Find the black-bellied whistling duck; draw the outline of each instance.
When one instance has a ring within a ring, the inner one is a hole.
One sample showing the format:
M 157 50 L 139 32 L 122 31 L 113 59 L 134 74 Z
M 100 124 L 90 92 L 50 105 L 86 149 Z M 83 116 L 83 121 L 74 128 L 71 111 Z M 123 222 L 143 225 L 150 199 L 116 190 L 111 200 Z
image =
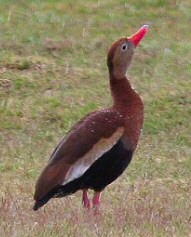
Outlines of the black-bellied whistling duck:
M 79 190 L 83 190 L 83 196 L 82 200 L 85 207 L 89 209 L 91 205 L 88 195 L 88 189 L 93 189 L 95 192 L 92 202 L 94 207 L 99 207 L 100 203 L 101 193 L 105 187 L 111 183 L 121 175 L 131 161 L 134 152 L 137 146 L 143 123 L 143 104 L 140 97 L 131 86 L 127 76 L 127 71 L 134 54 L 134 50 L 139 43 L 148 31 L 148 26 L 144 25 L 139 31 L 130 37 L 120 39 L 113 44 L 108 52 L 107 63 L 109 70 L 109 75 L 111 92 L 113 99 L 113 106 L 108 108 L 93 112 L 82 119 L 75 125 L 61 141 L 55 149 L 48 164 L 43 171 L 37 182 L 34 198 L 36 202 L 33 209 L 37 210 L 52 198 L 59 197 L 63 197 L 73 193 Z

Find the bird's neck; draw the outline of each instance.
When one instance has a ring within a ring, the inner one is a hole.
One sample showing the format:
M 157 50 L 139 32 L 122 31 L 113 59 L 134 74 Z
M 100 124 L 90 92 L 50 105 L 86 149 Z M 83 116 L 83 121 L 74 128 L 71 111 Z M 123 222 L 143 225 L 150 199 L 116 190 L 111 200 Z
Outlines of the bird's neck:
M 118 109 L 123 108 L 127 108 L 132 105 L 134 104 L 141 103 L 141 101 L 140 97 L 135 91 L 132 87 L 130 83 L 128 78 L 125 76 L 121 78 L 117 78 L 113 76 L 110 75 L 110 86 L 111 92 L 113 99 L 113 103 L 114 103 L 113 107 Z

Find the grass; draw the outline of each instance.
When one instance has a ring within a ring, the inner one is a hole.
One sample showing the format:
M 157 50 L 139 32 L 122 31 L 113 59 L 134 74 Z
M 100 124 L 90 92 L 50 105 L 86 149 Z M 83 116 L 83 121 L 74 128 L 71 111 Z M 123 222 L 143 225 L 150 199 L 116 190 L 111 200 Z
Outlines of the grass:
M 0 182 L 1 186 L 0 197 L 0 236 L 38 237 L 51 236 L 126 236 L 145 237 L 149 236 L 158 237 L 163 236 L 184 237 L 191 236 L 191 198 L 191 181 L 190 177 L 191 163 L 190 155 L 191 151 L 190 136 L 191 100 L 190 96 L 191 58 L 190 52 L 191 48 L 189 26 L 191 5 L 189 0 L 179 1 L 150 0 L 142 1 L 117 1 L 113 0 L 103 1 L 94 0 L 88 1 L 39 1 L 11 1 L 5 0 L 1 2 L 0 17 L 0 152 Z M 122 36 L 128 36 L 136 31 L 143 24 L 151 24 L 151 30 L 138 49 L 130 71 L 131 81 L 144 100 L 145 106 L 145 121 L 142 138 L 133 161 L 128 170 L 114 183 L 108 187 L 103 196 L 102 215 L 98 216 L 84 212 L 81 206 L 81 192 L 67 198 L 53 201 L 37 213 L 32 212 L 34 185 L 39 174 L 46 163 L 53 149 L 60 139 L 77 120 L 92 110 L 102 107 L 107 107 L 111 102 L 107 78 L 106 55 L 108 48 L 112 42 Z M 46 39 L 50 39 L 60 46 L 53 50 L 47 49 L 45 43 Z

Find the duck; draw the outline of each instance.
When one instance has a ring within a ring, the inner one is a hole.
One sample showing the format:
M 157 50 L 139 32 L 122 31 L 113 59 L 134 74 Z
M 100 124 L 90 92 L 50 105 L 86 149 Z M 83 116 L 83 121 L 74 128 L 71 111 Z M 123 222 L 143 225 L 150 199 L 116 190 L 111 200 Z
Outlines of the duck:
M 106 187 L 117 179 L 126 169 L 129 165 L 131 161 L 138 144 L 143 125 L 144 117 L 144 107 L 143 102 L 140 96 L 131 85 L 128 75 L 128 70 L 134 55 L 136 48 L 149 30 L 149 25 L 143 25 L 136 33 L 129 37 L 124 37 L 119 39 L 111 45 L 107 55 L 107 63 L 109 75 L 109 80 L 111 95 L 114 103 L 108 108 L 102 109 L 92 112 L 84 117 L 72 127 L 66 135 L 55 148 L 46 166 L 43 170 L 36 183 L 34 198 L 35 202 L 33 210 L 37 210 L 46 204 L 51 199 L 64 197 L 75 193 L 80 190 L 82 191 L 82 201 L 84 208 L 89 209 L 94 208 L 99 209 L 101 204 L 101 194 Z M 88 190 L 93 190 L 94 194 L 90 201 Z

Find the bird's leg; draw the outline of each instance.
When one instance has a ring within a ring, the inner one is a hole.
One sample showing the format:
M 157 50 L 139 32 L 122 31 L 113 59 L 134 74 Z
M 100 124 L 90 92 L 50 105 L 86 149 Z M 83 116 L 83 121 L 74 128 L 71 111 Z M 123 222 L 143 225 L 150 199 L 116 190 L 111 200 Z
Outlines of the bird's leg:
M 94 195 L 92 202 L 93 202 L 93 207 L 97 209 L 99 209 L 101 201 L 101 192 L 95 192 Z
M 91 206 L 90 199 L 89 201 L 88 194 L 88 189 L 83 189 L 83 194 L 82 201 L 84 208 L 88 209 L 89 210 Z

